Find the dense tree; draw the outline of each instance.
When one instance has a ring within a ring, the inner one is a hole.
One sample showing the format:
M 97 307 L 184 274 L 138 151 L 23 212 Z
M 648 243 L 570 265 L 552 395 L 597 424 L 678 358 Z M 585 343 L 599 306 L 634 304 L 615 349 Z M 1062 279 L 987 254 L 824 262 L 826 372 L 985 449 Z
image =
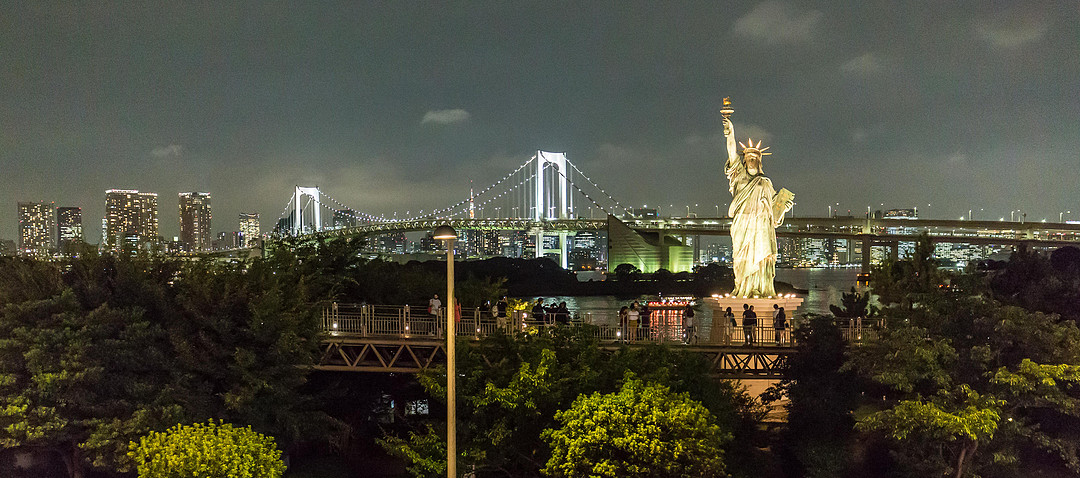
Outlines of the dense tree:
M 720 429 L 707 409 L 684 393 L 673 393 L 666 387 L 641 381 L 628 374 L 618 393 L 582 395 L 566 410 L 555 413 L 558 428 L 544 430 L 543 436 L 553 450 L 543 472 L 548 475 L 558 477 L 713 477 L 724 476 L 723 447 L 732 435 Z
M 946 282 L 948 275 L 938 268 L 938 263 L 933 256 L 934 247 L 928 234 L 924 232 L 916 243 L 914 252 L 910 258 L 904 260 L 886 261 L 882 266 L 874 268 L 871 272 L 871 278 L 874 293 L 882 304 L 898 304 L 903 307 L 910 308 L 928 294 L 932 294 Z
M 641 270 L 631 264 L 624 263 L 616 266 L 613 270 L 618 281 L 623 282 L 627 282 L 635 280 L 640 276 Z
M 130 444 L 130 457 L 135 461 L 139 478 L 186 478 L 191 477 L 214 478 L 279 478 L 285 472 L 285 464 L 273 438 L 252 431 L 250 427 L 237 428 L 227 423 L 216 423 L 212 420 L 204 424 L 178 425 L 164 432 L 152 432 Z
M 1070 246 L 1057 249 L 1047 257 L 1021 245 L 1012 256 L 1003 269 L 991 274 L 990 288 L 995 298 L 1004 302 L 1034 310 L 1055 313 L 1074 320 L 1080 320 L 1080 249 Z
M 843 293 L 841 297 L 841 304 L 839 307 L 832 304 L 829 305 L 830 310 L 835 317 L 840 318 L 864 318 L 873 316 L 876 312 L 876 307 L 870 305 L 871 295 L 869 291 L 860 293 L 853 286 L 849 293 Z
M 555 327 L 551 332 L 532 331 L 524 338 L 500 336 L 491 337 L 471 346 L 458 348 L 458 430 L 459 468 L 467 469 L 475 465 L 477 476 L 538 476 L 550 456 L 549 448 L 540 435 L 545 428 L 556 428 L 555 413 L 568 408 L 580 394 L 617 392 L 625 372 L 630 371 L 643 380 L 663 385 L 701 402 L 716 418 L 719 426 L 743 439 L 741 445 L 752 448 L 751 436 L 761 413 L 755 401 L 730 382 L 718 382 L 708 377 L 706 364 L 700 356 L 672 351 L 658 346 L 620 350 L 614 353 L 602 351 L 593 337 L 592 327 Z M 410 423 L 411 431 L 387 436 L 383 442 L 388 451 L 406 460 L 415 476 L 436 476 L 445 466 L 445 448 L 434 445 L 445 441 L 445 428 L 440 424 L 430 427 L 423 423 Z M 445 371 L 436 370 L 420 375 L 421 382 L 436 400 L 445 400 Z
M 878 337 L 850 350 L 846 368 L 866 380 L 865 395 L 879 399 L 865 402 L 859 416 L 859 430 L 878 433 L 886 440 L 894 461 L 891 471 L 896 476 L 924 476 L 943 473 L 956 476 L 1014 476 L 1039 473 L 1080 473 L 1077 457 L 1080 440 L 1073 432 L 1080 424 L 1080 409 L 1076 406 L 1080 391 L 1072 371 L 1080 361 L 1080 333 L 1072 321 L 1061 321 L 1058 316 L 1012 307 L 959 291 L 932 287 L 909 278 L 900 278 L 915 299 L 901 299 L 903 305 L 883 310 L 889 325 Z
M 58 265 L 12 260 L 0 275 L 0 342 L 0 447 L 31 446 L 55 450 L 64 456 L 72 477 L 80 477 L 88 465 L 101 470 L 127 470 L 131 466 L 125 444 L 150 430 L 160 430 L 172 424 L 215 417 L 250 425 L 290 442 L 333 430 L 335 423 L 322 414 L 308 411 L 307 398 L 297 392 L 318 349 L 317 311 L 310 300 L 312 281 L 296 263 L 279 255 L 245 264 L 225 266 L 206 263 L 89 255 L 70 262 L 61 269 Z
M 782 432 L 778 450 L 786 475 L 794 477 L 843 477 L 852 475 L 849 462 L 855 438 L 853 412 L 859 405 L 861 391 L 859 379 L 853 372 L 842 370 L 849 344 L 831 316 L 817 316 L 794 331 L 797 350 L 787 361 L 783 379 L 764 394 L 763 398 L 770 403 L 787 397 L 787 426 Z

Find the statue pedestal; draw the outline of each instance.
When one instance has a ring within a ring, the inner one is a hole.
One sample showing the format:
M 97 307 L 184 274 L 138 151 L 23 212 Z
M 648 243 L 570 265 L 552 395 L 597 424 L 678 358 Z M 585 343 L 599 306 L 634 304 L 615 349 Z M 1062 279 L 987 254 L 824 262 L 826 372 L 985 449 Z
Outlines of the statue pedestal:
M 791 295 L 771 298 L 709 297 L 703 299 L 704 304 L 711 308 L 713 313 L 713 321 L 708 342 L 719 345 L 740 344 L 744 343 L 744 332 L 742 328 L 743 304 L 753 306 L 757 315 L 757 342 L 774 344 L 776 335 L 773 325 L 773 304 L 784 308 L 787 321 L 786 330 L 781 338 L 782 342 L 790 343 L 790 332 L 793 328 L 795 313 L 804 301 L 803 297 Z M 739 326 L 733 327 L 725 320 L 724 315 L 730 306 Z

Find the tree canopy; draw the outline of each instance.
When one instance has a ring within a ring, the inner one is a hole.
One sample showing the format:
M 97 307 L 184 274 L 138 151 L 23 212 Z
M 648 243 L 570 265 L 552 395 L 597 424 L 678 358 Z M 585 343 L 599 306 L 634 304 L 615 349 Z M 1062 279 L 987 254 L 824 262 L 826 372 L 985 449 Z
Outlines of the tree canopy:
M 684 393 L 674 393 L 667 387 L 638 380 L 628 373 L 618 393 L 580 395 L 568 409 L 555 413 L 558 428 L 546 429 L 542 435 L 552 449 L 552 455 L 542 472 L 557 477 L 654 477 L 667 478 L 724 476 L 723 447 L 732 435 L 720 429 L 707 409 Z
M 310 299 L 317 291 L 305 285 L 312 281 L 293 261 L 280 256 L 232 265 L 138 257 L 126 258 L 88 255 L 62 265 L 11 258 L 0 259 L 0 369 L 0 447 L 31 446 L 55 450 L 65 458 L 71 477 L 81 477 L 88 466 L 104 470 L 126 471 L 132 467 L 126 444 L 151 430 L 162 430 L 176 423 L 218 418 L 251 425 L 290 443 L 302 437 L 324 434 L 336 426 L 334 421 L 307 406 L 309 399 L 298 392 L 318 349 L 317 311 Z
M 204 424 L 177 425 L 164 432 L 152 432 L 130 444 L 129 456 L 136 462 L 138 478 L 280 478 L 285 470 L 285 464 L 273 438 L 252 431 L 250 427 L 237 428 L 230 424 L 210 421 Z
M 477 476 L 538 476 L 552 455 L 551 447 L 542 437 L 543 430 L 557 428 L 556 413 L 569 408 L 579 396 L 613 393 L 619 390 L 627 370 L 644 382 L 668 387 L 676 393 L 687 393 L 710 411 L 720 429 L 743 438 L 731 444 L 752 449 L 756 425 L 762 414 L 757 402 L 733 383 L 717 381 L 708 377 L 707 364 L 702 357 L 655 346 L 604 351 L 598 345 L 589 326 L 556 327 L 548 332 L 532 331 L 524 338 L 494 336 L 468 347 L 458 347 L 458 431 L 459 469 L 468 469 L 475 465 Z M 439 418 L 407 422 L 407 428 L 386 436 L 382 443 L 389 452 L 407 461 L 414 476 L 434 476 L 445 472 L 445 427 Z M 433 370 L 420 375 L 421 382 L 434 399 L 445 401 L 445 370 Z

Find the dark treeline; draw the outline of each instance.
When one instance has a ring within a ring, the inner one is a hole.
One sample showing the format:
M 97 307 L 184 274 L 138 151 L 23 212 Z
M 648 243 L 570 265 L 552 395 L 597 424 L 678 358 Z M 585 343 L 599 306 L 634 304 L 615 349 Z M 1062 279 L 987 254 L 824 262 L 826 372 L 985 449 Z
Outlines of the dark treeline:
M 69 477 L 110 476 L 131 470 L 127 444 L 150 430 L 164 430 L 178 423 L 197 423 L 212 417 L 246 425 L 273 436 L 287 448 L 298 442 L 345 430 L 342 423 L 310 405 L 310 397 L 297 393 L 318 350 L 317 312 L 310 306 L 318 293 L 303 268 L 287 257 L 278 256 L 239 265 L 105 256 L 87 256 L 61 264 L 41 262 L 20 258 L 2 258 L 0 264 L 0 445 L 40 451 L 46 462 L 62 461 Z M 31 470 L 27 476 L 44 476 Z M 11 469 L 0 474 L 15 476 Z
M 1066 247 L 1046 256 L 1021 249 L 1007 263 L 987 263 L 971 274 L 951 274 L 938 269 L 928 241 L 922 241 L 911 259 L 886 264 L 873 271 L 875 306 L 865 294 L 850 293 L 833 311 L 838 317 L 884 317 L 888 325 L 853 345 L 831 317 L 817 317 L 798 330 L 800 353 L 788 362 L 786 379 L 765 398 L 788 397 L 788 421 L 778 434 L 763 433 L 761 404 L 738 387 L 709 378 L 698 357 L 658 347 L 602 352 L 587 327 L 559 327 L 513 339 L 497 336 L 459 349 L 462 466 L 479 476 L 575 476 L 565 457 L 588 452 L 616 476 L 728 476 L 1076 476 L 1080 471 L 1080 336 L 1075 322 L 1080 284 L 1080 251 Z M 266 257 L 236 264 L 88 255 L 62 264 L 0 257 L 0 476 L 132 476 L 127 444 L 149 431 L 213 418 L 251 427 L 276 438 L 291 459 L 290 476 L 435 476 L 445 467 L 444 374 L 439 368 L 414 375 L 310 372 L 319 355 L 318 311 L 329 300 L 392 304 L 421 303 L 445 288 L 444 262 L 398 264 L 361 258 L 359 241 L 345 239 L 288 244 L 268 250 Z M 462 263 L 456 281 L 463 305 L 474 306 L 518 288 L 516 295 L 555 295 L 583 285 L 548 260 L 498 260 Z M 589 436 L 573 437 L 577 425 L 562 412 L 599 403 L 622 408 L 633 395 L 679 404 L 683 413 L 699 405 L 707 412 L 665 439 L 647 434 L 656 427 L 598 420 L 590 426 L 621 437 L 614 451 L 590 445 Z M 730 269 L 709 265 L 690 275 L 658 273 L 648 277 L 628 267 L 617 268 L 609 290 L 714 293 L 730 279 Z M 676 438 L 720 448 L 709 459 L 667 462 L 661 445 Z M 11 467 L 15 452 L 45 457 L 30 471 Z M 337 470 L 304 472 L 327 462 L 341 464 Z M 629 466 L 623 452 L 643 461 Z
M 868 307 L 863 294 L 845 294 L 844 306 L 832 309 L 841 315 L 885 318 L 887 325 L 857 345 L 845 338 L 833 317 L 817 317 L 798 331 L 799 354 L 790 359 L 784 381 L 767 394 L 767 398 L 788 397 L 788 422 L 775 448 L 785 476 L 980 477 L 1063 477 L 1080 475 L 1080 331 L 1077 327 L 1075 301 L 1080 288 L 1080 250 L 1069 247 L 1044 256 L 1020 248 L 1007 263 L 984 265 L 972 274 L 951 274 L 938 269 L 928 239 L 920 242 L 912 259 L 885 264 L 873 272 L 873 284 L 882 308 Z

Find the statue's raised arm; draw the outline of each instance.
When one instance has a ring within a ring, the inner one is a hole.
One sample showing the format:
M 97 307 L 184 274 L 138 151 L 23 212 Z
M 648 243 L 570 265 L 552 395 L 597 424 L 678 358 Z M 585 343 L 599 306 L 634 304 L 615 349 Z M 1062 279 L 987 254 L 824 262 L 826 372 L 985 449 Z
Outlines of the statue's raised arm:
M 727 167 L 737 163 L 739 159 L 736 146 L 736 139 L 732 123 L 729 118 L 723 118 L 723 124 L 727 150 L 728 154 Z

